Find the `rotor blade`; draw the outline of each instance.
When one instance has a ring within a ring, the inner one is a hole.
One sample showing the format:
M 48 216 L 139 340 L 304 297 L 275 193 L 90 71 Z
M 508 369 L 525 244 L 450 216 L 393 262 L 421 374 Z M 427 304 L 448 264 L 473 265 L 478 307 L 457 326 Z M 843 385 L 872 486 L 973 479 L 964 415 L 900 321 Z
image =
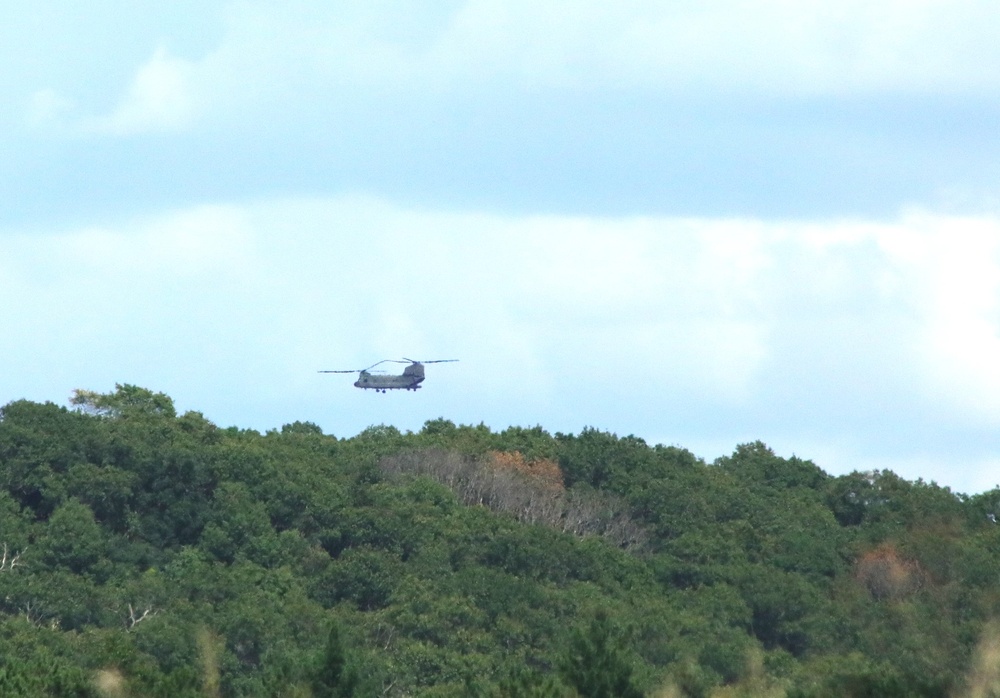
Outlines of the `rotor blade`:
M 366 371 L 368 371 L 373 368 L 383 363 L 390 362 L 390 361 L 395 362 L 396 362 L 396 360 L 388 359 L 384 359 L 364 369 Z
M 456 359 L 417 361 L 404 357 L 404 360 L 388 359 L 384 359 L 366 368 L 362 369 L 334 370 L 320 370 L 319 373 L 359 373 L 365 371 L 369 371 L 379 365 L 387 362 L 416 364 L 417 363 L 427 364 L 432 363 L 455 362 L 460 361 Z

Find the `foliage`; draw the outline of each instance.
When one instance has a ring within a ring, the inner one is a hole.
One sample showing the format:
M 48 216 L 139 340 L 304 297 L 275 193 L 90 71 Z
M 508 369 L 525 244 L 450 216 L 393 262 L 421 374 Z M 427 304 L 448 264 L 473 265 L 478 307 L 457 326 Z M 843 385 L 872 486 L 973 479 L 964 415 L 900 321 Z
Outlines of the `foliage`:
M 994 552 L 1000 547 L 1000 489 L 968 498 L 924 481 L 908 482 L 885 470 L 831 477 L 807 459 L 779 457 L 762 442 L 739 445 L 731 455 L 706 464 L 685 450 L 587 428 L 575 435 L 515 426 L 501 432 L 437 418 L 413 434 L 382 424 L 341 440 L 302 420 L 268 432 L 218 428 L 197 411 L 178 415 L 168 395 L 120 384 L 109 394 L 76 390 L 70 408 L 21 400 L 0 407 L 0 694 L 15 696 L 520 696 L 757 695 L 960 695 L 993 690 L 997 632 L 991 621 L 1000 615 Z
M 340 637 L 340 631 L 337 625 L 333 624 L 330 629 L 326 644 L 312 680 L 313 698 L 348 698 L 354 695 L 358 685 L 358 675 L 353 666 L 349 666 Z
M 642 698 L 642 693 L 633 682 L 631 665 L 622 647 L 622 640 L 615 635 L 612 623 L 607 613 L 602 612 L 597 615 L 585 632 L 577 631 L 570 641 L 568 653 L 560 669 L 565 681 L 576 689 L 582 698 Z

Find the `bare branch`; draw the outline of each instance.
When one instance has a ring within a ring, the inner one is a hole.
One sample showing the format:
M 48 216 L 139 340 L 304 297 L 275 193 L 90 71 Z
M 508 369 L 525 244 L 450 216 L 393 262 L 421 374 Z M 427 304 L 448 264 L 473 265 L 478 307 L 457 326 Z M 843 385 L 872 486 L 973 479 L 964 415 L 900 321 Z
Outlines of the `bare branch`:
M 493 511 L 506 513 L 525 523 L 550 527 L 581 537 L 597 535 L 624 549 L 641 549 L 648 538 L 643 528 L 629 516 L 627 506 L 616 498 L 605 493 L 565 490 L 559 465 L 555 461 L 542 459 L 528 461 L 518 452 L 493 452 L 479 458 L 436 449 L 403 452 L 380 460 L 382 471 L 394 475 L 426 475 L 451 489 L 462 503 L 469 506 L 484 506 Z
M 136 616 L 137 610 L 133 608 L 132 604 L 128 604 L 129 617 L 126 621 L 126 631 L 130 631 L 139 623 L 156 615 L 158 612 L 149 607 L 142 611 L 141 615 Z
M 22 607 L 26 620 L 33 625 L 40 626 L 46 614 L 40 609 L 36 603 L 32 601 L 27 601 Z
M 20 563 L 20 558 L 24 551 L 22 549 L 19 553 L 10 554 L 6 541 L 3 545 L 3 549 L 2 558 L 0 558 L 0 572 L 10 571 Z

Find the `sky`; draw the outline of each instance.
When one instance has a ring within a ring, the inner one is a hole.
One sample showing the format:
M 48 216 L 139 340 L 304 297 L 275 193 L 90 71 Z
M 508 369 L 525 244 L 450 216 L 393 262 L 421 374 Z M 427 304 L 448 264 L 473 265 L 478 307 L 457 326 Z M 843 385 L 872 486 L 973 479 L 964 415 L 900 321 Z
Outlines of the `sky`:
M 720 0 L 716 2 L 459 0 L 426 2 L 287 0 L 95 0 L 85 6 L 42 0 L 0 11 L 0 405 L 20 398 L 66 405 L 75 388 L 108 392 L 124 382 L 167 393 L 181 411 L 196 410 L 220 426 L 267 430 L 306 420 L 341 438 L 381 423 L 416 432 L 429 419 L 576 434 L 588 427 L 684 448 L 709 461 L 759 439 L 781 455 L 810 459 L 831 475 L 883 468 L 972 495 L 1000 484 L 1000 13 L 986 0 Z M 429 366 L 421 391 L 383 394 L 353 389 L 354 376 L 316 373 L 403 358 L 461 361 Z

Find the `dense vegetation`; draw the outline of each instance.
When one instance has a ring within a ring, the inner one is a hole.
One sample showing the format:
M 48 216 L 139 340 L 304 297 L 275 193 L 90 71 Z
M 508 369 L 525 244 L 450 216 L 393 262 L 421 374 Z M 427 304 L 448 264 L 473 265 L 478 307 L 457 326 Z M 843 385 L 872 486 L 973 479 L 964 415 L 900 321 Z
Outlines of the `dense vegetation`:
M 987 695 L 996 689 L 997 632 L 991 622 L 1000 608 L 1000 527 L 991 520 L 1000 507 L 1000 490 L 970 497 L 882 471 L 831 477 L 808 460 L 779 458 L 762 443 L 747 444 L 709 465 L 686 451 L 594 430 L 552 435 L 538 427 L 502 431 L 435 419 L 415 434 L 380 425 L 351 438 L 337 438 L 301 421 L 267 433 L 218 428 L 195 411 L 178 416 L 169 397 L 127 384 L 109 395 L 77 391 L 74 409 L 19 400 L 0 409 L 0 695 L 9 696 L 652 696 L 902 696 Z

